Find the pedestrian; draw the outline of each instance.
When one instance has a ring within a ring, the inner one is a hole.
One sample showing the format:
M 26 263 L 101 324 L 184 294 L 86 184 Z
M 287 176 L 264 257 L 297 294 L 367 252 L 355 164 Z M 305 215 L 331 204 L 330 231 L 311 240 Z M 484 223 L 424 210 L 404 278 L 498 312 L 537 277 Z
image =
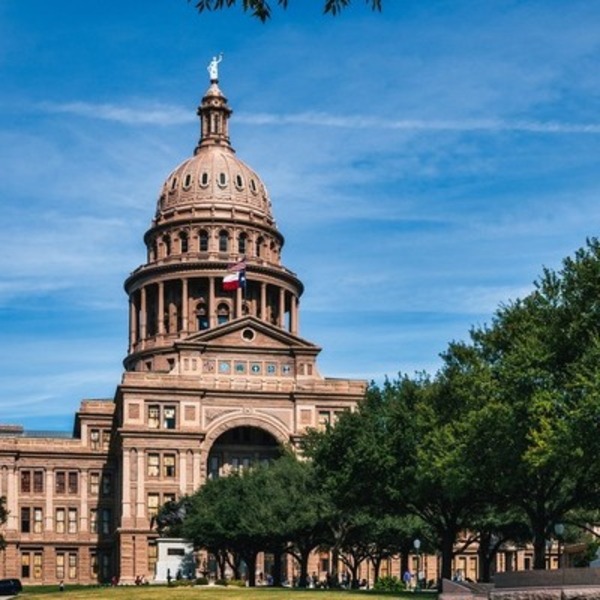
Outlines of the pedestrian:
M 405 585 L 406 590 L 408 590 L 412 589 L 412 575 L 410 571 L 411 570 L 406 570 L 403 575 L 403 581 Z

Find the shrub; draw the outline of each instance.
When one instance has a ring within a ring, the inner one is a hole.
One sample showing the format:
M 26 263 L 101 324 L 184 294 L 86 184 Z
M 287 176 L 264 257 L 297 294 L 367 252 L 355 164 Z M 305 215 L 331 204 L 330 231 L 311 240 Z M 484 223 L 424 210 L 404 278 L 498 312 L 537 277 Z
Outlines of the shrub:
M 237 587 L 246 587 L 246 582 L 243 580 L 242 580 L 233 579 L 228 581 L 229 585 Z
M 218 579 L 215 581 L 215 585 L 226 586 L 228 585 L 228 581 L 225 579 Z
M 394 576 L 385 576 L 379 578 L 375 583 L 373 587 L 374 591 L 389 592 L 400 592 L 405 591 L 405 586 L 400 580 L 400 579 Z
M 196 585 L 208 585 L 209 583 L 209 581 L 207 577 L 203 576 L 198 578 L 197 578 L 195 582 Z

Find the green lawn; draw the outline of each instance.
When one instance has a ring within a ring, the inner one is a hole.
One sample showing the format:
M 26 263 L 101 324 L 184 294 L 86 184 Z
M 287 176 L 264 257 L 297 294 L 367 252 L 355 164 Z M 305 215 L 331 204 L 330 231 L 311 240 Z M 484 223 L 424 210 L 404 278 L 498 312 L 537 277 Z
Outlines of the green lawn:
M 52 600 L 60 598 L 67 600 L 210 600 L 222 598 L 224 600 L 359 600 L 390 600 L 394 598 L 403 598 L 407 600 L 435 600 L 434 593 L 408 593 L 396 594 L 367 591 L 315 590 L 304 590 L 280 588 L 246 588 L 211 586 L 193 587 L 177 587 L 155 586 L 83 587 L 79 586 L 69 587 L 62 593 L 57 590 L 57 586 L 45 586 L 37 588 L 28 586 L 19 597 L 25 600 Z

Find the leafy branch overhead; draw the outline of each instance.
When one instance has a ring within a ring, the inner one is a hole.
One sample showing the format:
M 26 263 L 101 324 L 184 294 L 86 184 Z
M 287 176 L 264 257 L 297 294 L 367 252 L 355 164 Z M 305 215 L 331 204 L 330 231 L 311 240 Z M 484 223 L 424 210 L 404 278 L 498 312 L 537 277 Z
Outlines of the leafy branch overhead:
M 272 5 L 278 6 L 284 9 L 288 8 L 289 0 L 239 0 L 200 0 L 196 0 L 196 7 L 200 13 L 207 11 L 212 11 L 241 5 L 244 12 L 250 12 L 252 16 L 264 22 L 271 18 L 272 12 Z M 351 4 L 351 0 L 324 0 L 323 10 L 324 14 L 337 15 Z M 365 0 L 366 4 L 370 6 L 373 11 L 381 11 L 382 5 L 382 0 Z

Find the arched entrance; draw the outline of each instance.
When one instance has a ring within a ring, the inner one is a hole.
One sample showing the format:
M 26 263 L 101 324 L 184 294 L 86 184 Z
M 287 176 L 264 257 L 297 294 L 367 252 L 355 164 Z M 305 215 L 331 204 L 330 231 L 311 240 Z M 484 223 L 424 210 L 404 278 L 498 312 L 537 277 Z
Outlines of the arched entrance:
M 242 425 L 230 428 L 221 434 L 213 443 L 207 458 L 207 475 L 209 479 L 215 478 L 259 464 L 267 463 L 281 456 L 281 447 L 279 441 L 269 432 L 259 427 Z

